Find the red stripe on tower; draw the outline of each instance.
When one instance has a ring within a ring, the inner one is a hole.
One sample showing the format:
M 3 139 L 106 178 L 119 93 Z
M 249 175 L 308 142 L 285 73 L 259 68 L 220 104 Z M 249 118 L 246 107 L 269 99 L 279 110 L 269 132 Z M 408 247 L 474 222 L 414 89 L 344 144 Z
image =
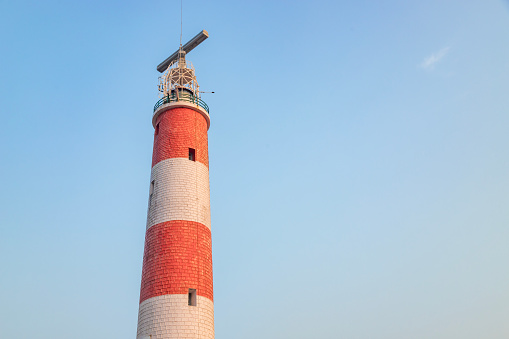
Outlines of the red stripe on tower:
M 155 225 L 149 228 L 146 235 L 140 298 L 140 302 L 155 296 L 170 294 L 187 294 L 190 285 L 197 290 L 197 294 L 205 297 L 213 301 L 213 294 L 211 244 L 211 232 L 204 224 L 188 221 L 176 220 Z
M 195 149 L 195 160 L 200 162 L 208 167 L 208 140 L 207 136 L 208 124 L 206 119 L 198 112 L 185 108 L 175 108 L 171 110 L 171 114 L 165 114 L 159 115 L 155 121 L 155 130 L 152 166 L 163 160 L 171 158 L 189 158 L 189 148 Z

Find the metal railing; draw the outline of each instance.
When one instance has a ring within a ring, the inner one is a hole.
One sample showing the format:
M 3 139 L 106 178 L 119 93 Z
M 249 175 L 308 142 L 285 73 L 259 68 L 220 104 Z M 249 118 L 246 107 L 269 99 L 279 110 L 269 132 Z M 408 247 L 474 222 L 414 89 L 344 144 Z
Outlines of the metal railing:
M 164 104 L 173 102 L 182 101 L 189 102 L 197 105 L 201 107 L 207 111 L 208 114 L 209 112 L 209 107 L 204 101 L 197 97 L 191 94 L 182 95 L 182 94 L 178 97 L 174 94 L 172 95 L 167 95 L 156 102 L 156 103 L 154 107 L 154 112 L 161 106 Z

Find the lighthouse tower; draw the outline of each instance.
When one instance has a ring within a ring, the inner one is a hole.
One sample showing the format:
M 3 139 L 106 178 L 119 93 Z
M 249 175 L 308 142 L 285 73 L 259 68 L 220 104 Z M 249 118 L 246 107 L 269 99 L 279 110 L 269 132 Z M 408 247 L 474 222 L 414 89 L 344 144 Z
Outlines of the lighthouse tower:
M 155 130 L 149 194 L 149 201 L 145 240 L 137 333 L 137 339 L 168 339 L 173 338 L 214 339 L 213 292 L 208 152 L 208 140 L 207 133 L 210 123 L 208 106 L 201 100 L 193 66 L 186 58 L 186 54 L 208 37 L 208 33 L 203 31 L 158 66 L 158 70 L 165 73 L 160 77 L 159 89 L 163 97 L 155 105 L 152 123 Z

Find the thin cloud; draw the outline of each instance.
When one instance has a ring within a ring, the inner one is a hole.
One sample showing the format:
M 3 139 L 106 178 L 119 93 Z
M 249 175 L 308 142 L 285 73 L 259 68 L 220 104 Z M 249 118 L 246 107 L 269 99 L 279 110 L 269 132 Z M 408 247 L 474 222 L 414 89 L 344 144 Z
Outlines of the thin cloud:
M 446 47 L 426 58 L 424 60 L 419 66 L 422 68 L 429 70 L 433 69 L 437 63 L 447 55 L 450 49 L 450 47 Z

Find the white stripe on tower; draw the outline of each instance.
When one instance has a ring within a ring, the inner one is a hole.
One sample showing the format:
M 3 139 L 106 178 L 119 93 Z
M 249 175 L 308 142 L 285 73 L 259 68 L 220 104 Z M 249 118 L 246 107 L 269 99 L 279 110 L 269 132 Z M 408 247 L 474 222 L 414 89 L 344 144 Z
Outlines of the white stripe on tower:
M 187 306 L 187 295 L 172 294 L 160 296 L 148 299 L 140 304 L 140 308 L 138 322 L 138 331 L 137 336 L 140 338 L 149 333 L 153 333 L 152 338 L 214 338 L 214 320 L 213 303 L 210 299 L 198 296 L 197 301 L 197 306 L 193 307 Z
M 147 229 L 154 225 L 164 222 L 174 220 L 185 220 L 198 222 L 210 229 L 210 203 L 209 180 L 209 172 L 207 166 L 197 161 L 190 161 L 186 158 L 170 158 L 159 162 L 152 168 L 151 183 L 153 187 L 149 201 L 149 208 L 147 222 Z

